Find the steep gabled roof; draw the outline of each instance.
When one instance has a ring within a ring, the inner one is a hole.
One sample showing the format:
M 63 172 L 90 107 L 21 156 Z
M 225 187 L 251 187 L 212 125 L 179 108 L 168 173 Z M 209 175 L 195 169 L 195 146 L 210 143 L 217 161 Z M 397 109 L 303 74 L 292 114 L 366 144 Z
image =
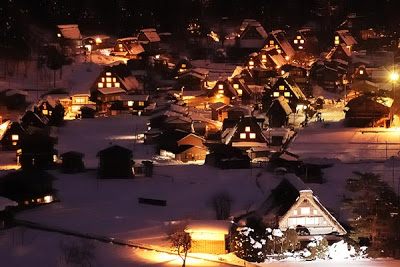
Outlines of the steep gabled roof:
M 276 86 L 277 86 L 283 83 L 284 84 L 291 90 L 296 97 L 298 99 L 305 100 L 306 98 L 303 92 L 302 91 L 292 79 L 288 78 L 281 78 L 283 77 L 279 78 L 273 87 L 276 91 Z
M 126 155 L 131 157 L 132 156 L 132 152 L 131 150 L 117 145 L 114 145 L 98 152 L 97 155 L 97 157 L 101 157 L 105 155 Z
M 159 36 L 156 31 L 156 29 L 150 28 L 148 29 L 142 29 L 140 32 L 146 36 L 146 37 L 149 41 L 150 42 L 160 42 L 161 40 Z
M 286 38 L 284 32 L 281 30 L 277 30 L 270 33 L 270 34 L 277 42 L 285 54 L 290 57 L 294 55 L 295 53 L 295 51 Z
M 280 105 L 283 110 L 284 111 L 286 115 L 290 115 L 292 112 L 292 110 L 289 105 L 287 100 L 282 96 L 279 97 L 273 101 L 271 105 L 266 113 L 267 115 L 271 113 L 269 112 L 272 111 L 274 105 Z
M 339 52 L 338 51 L 339 49 L 343 51 L 346 56 L 351 57 L 351 51 L 347 48 L 345 44 L 342 43 L 342 44 L 336 46 L 331 49 L 331 51 L 327 54 L 326 58 L 328 59 L 332 59 L 335 54 Z
M 63 38 L 68 39 L 73 39 L 71 40 L 77 39 L 81 39 L 82 37 L 79 28 L 77 24 L 71 24 L 67 25 L 57 25 L 63 37 Z
M 346 46 L 351 46 L 357 44 L 357 42 L 354 38 L 350 33 L 348 30 L 338 30 L 336 32 L 344 42 Z

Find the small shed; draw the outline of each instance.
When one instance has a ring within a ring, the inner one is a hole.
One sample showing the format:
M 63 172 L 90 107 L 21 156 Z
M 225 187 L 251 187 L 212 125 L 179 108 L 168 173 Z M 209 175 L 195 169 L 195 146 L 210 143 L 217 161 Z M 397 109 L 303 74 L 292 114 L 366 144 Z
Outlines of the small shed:
M 106 149 L 102 150 L 97 153 L 97 157 L 99 157 L 99 166 L 98 170 L 100 178 L 130 178 L 134 177 L 134 163 L 132 159 L 132 151 L 126 148 L 116 145 L 114 145 Z
M 192 244 L 190 252 L 193 253 L 221 254 L 225 254 L 227 250 L 226 249 L 226 238 L 230 231 L 232 225 L 231 221 L 213 220 L 206 220 L 202 221 L 190 221 L 186 227 L 185 232 L 189 233 L 192 240 Z
M 72 173 L 81 172 L 85 169 L 83 160 L 84 156 L 84 154 L 79 152 L 74 151 L 70 151 L 60 155 L 62 162 L 61 168 L 64 173 Z
M 0 196 L 0 229 L 3 229 L 9 226 L 12 217 L 12 213 L 10 211 L 11 208 L 16 206 L 19 204 L 18 203 L 12 200 Z

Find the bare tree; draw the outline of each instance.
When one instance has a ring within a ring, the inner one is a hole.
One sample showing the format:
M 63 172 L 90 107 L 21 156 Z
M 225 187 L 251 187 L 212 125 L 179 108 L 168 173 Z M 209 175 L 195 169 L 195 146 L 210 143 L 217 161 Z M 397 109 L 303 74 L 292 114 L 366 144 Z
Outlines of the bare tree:
M 230 193 L 225 191 L 226 192 L 220 192 L 213 195 L 211 199 L 211 205 L 213 208 L 216 214 L 217 220 L 225 220 L 229 218 L 230 213 L 231 209 L 231 205 L 233 201 L 232 197 L 231 197 Z
M 61 242 L 60 244 L 60 248 L 64 256 L 65 263 L 68 265 L 69 264 L 73 264 L 84 267 L 89 267 L 93 265 L 91 263 L 94 258 L 94 255 L 95 245 L 91 242 L 87 240 L 82 240 L 78 243 L 74 241 L 67 243 Z
M 185 223 L 176 223 L 178 224 L 174 224 L 170 225 L 167 231 L 168 240 L 170 241 L 172 246 L 176 249 L 179 256 L 182 260 L 183 262 L 182 267 L 186 267 L 186 262 L 187 254 L 191 247 L 192 242 L 191 237 L 189 233 L 185 232 L 185 229 L 187 224 Z

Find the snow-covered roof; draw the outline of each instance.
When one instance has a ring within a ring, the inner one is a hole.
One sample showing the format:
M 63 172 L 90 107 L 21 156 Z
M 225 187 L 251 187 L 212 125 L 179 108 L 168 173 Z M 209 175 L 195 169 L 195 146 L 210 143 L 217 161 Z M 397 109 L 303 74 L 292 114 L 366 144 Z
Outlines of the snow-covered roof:
M 18 206 L 18 203 L 14 201 L 7 198 L 1 197 L 0 195 L 0 211 L 2 211 L 6 209 L 7 207 L 11 207 Z
M 9 120 L 7 121 L 6 121 L 2 124 L 0 124 L 0 141 L 3 137 L 3 136 L 7 130 L 9 125 L 11 124 L 11 121 Z
M 99 88 L 98 91 L 102 94 L 106 95 L 111 94 L 121 93 L 125 93 L 125 90 L 122 89 L 118 87 L 112 87 L 110 88 Z
M 79 28 L 77 24 L 70 24 L 68 25 L 57 25 L 62 35 L 65 39 L 79 39 L 81 38 L 81 34 Z
M 8 96 L 17 95 L 17 94 L 26 96 L 29 94 L 25 91 L 16 89 L 12 89 L 7 91 L 6 90 L 5 94 L 8 98 Z
M 129 77 L 121 78 L 120 79 L 122 84 L 123 84 L 127 91 L 140 89 L 139 87 L 140 85 L 137 79 L 133 76 L 127 76 Z
M 351 46 L 357 44 L 356 40 L 354 38 L 350 33 L 348 30 L 339 30 L 335 32 L 341 37 L 341 38 L 344 42 L 346 46 Z
M 53 109 L 57 104 L 56 98 L 55 100 L 52 96 L 49 95 L 44 96 L 39 102 L 38 105 L 42 105 L 40 104 L 47 102 Z
M 123 101 L 148 101 L 149 99 L 149 95 L 122 95 L 120 100 Z
M 156 31 L 156 29 L 150 28 L 148 29 L 143 29 L 142 28 L 141 33 L 143 33 L 150 42 L 160 42 L 161 40 L 159 36 Z
M 227 220 L 192 220 L 188 222 L 188 223 L 185 230 L 187 232 L 202 232 L 215 233 L 219 233 L 228 234 L 230 229 L 232 225 L 232 222 Z
M 288 41 L 285 36 L 283 31 L 281 30 L 277 30 L 270 33 L 278 43 L 280 47 L 284 52 L 287 56 L 292 56 L 296 53 L 295 52 L 293 48 Z
M 229 105 L 226 104 L 221 102 L 218 102 L 214 103 L 209 105 L 209 106 L 211 109 L 218 110 L 224 107 L 228 107 Z

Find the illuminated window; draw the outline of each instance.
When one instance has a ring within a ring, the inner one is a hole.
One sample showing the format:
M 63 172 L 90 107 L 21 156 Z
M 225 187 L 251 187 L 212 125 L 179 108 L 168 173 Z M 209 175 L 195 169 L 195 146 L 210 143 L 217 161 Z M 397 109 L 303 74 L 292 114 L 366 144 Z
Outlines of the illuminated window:
M 102 82 L 105 82 L 105 78 L 103 76 L 101 79 Z
M 219 95 L 220 94 L 223 94 L 224 92 L 224 90 L 218 90 Z
M 262 56 L 262 59 L 266 59 L 266 55 L 264 53 Z
M 19 139 L 19 135 L 12 135 L 12 141 L 18 141 Z
M 359 72 L 360 75 L 363 75 L 364 73 L 363 69 L 362 71 L 361 69 Z
M 335 36 L 335 41 L 339 41 L 339 36 Z
M 218 87 L 218 89 L 224 89 L 223 84 L 219 84 Z
M 114 87 L 120 87 L 120 83 L 114 83 Z
M 85 101 L 85 99 L 83 98 L 75 98 L 75 102 L 78 103 L 84 103 Z
M 252 66 L 254 66 L 254 61 L 249 61 L 249 65 Z
M 48 115 L 48 110 L 42 110 L 42 112 L 44 115 Z
M 285 89 L 284 85 L 279 85 L 279 90 L 285 90 Z
M 284 96 L 286 97 L 290 97 L 290 92 L 284 92 Z
M 278 49 L 280 47 L 277 45 L 275 45 L 275 48 Z
M 16 146 L 17 144 L 16 140 L 15 142 L 14 140 L 12 143 L 13 146 Z
M 282 52 L 279 48 L 277 51 L 280 55 Z
M 112 86 L 112 83 L 106 83 L 106 87 L 109 88 L 113 87 Z
M 61 33 L 57 33 L 57 37 L 60 38 L 61 38 L 62 34 L 61 36 Z
M 128 101 L 128 106 L 131 107 L 133 106 L 134 102 L 135 101 Z
M 45 203 L 49 203 L 53 201 L 53 197 L 50 195 L 44 197 L 44 201 Z
M 113 80 L 112 79 L 111 77 L 107 77 L 106 80 L 107 83 L 109 83 Z
M 243 92 L 243 90 L 241 89 L 237 89 L 237 92 L 239 96 L 242 96 Z
M 181 68 L 186 68 L 187 67 L 186 64 L 181 64 Z
M 49 115 L 52 115 L 52 111 L 49 111 Z
M 298 215 L 298 211 L 296 210 L 294 210 L 294 215 Z
M 304 215 L 309 215 L 310 213 L 310 207 L 302 207 L 301 210 L 301 214 Z
M 274 45 L 274 40 L 271 40 L 269 41 L 270 45 Z
M 298 34 L 297 39 L 300 40 L 301 38 L 300 34 L 299 36 Z
M 313 211 L 314 216 L 315 215 L 317 215 L 317 210 L 315 208 Z
M 111 72 L 106 72 L 106 76 L 111 76 L 112 75 Z
M 120 47 L 118 48 L 120 48 L 124 47 L 123 46 L 122 42 L 121 44 L 120 42 L 118 46 Z
M 273 95 L 275 97 L 279 97 L 280 96 L 279 92 L 274 92 Z
M 240 139 L 246 139 L 246 133 L 240 133 Z
M 296 40 L 298 39 L 294 40 L 294 44 L 298 44 L 298 40 Z
M 304 44 L 305 41 L 304 40 L 300 40 L 300 44 Z
M 254 133 L 250 133 L 250 139 L 256 139 L 256 134 Z
M 103 88 L 104 86 L 105 85 L 101 82 L 98 83 L 98 88 Z
M 249 126 L 246 126 L 245 128 L 245 132 L 250 132 L 250 130 L 251 130 Z
M 239 89 L 239 84 L 235 84 L 237 83 L 233 84 L 233 88 L 235 89 Z
M 144 102 L 143 101 L 139 101 L 139 106 L 144 106 Z

